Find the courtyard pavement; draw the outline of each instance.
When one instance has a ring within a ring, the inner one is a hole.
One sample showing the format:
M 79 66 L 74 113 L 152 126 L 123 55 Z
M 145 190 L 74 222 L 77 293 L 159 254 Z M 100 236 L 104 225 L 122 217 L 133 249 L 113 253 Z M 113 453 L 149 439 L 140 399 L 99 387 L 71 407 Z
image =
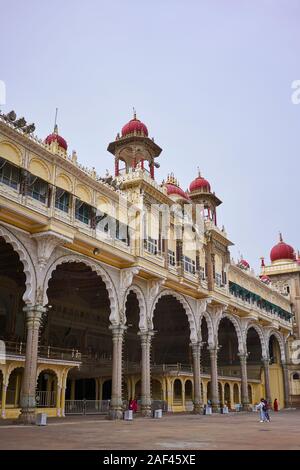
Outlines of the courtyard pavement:
M 111 421 L 96 416 L 70 417 L 63 419 L 49 419 L 47 426 L 28 426 L 9 424 L 2 421 L 0 428 L 0 449 L 45 449 L 52 450 L 57 449 L 86 450 L 135 450 L 139 449 L 154 450 L 187 450 L 266 449 L 300 449 L 300 410 L 289 410 L 271 414 L 271 423 L 259 423 L 258 413 L 232 413 L 228 415 L 201 416 L 184 414 L 164 415 L 162 419 L 157 419 L 137 417 L 132 422 L 124 421 Z

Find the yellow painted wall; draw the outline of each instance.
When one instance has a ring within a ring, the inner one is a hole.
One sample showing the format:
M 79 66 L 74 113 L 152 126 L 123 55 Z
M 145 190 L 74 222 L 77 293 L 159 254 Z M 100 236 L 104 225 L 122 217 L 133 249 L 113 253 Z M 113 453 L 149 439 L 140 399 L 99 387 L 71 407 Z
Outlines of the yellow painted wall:
M 272 404 L 273 406 L 274 399 L 277 398 L 279 403 L 279 407 L 282 408 L 284 407 L 284 393 L 283 376 L 282 369 L 280 365 L 281 364 L 272 364 L 270 367 L 270 382 L 271 394 Z
M 51 178 L 51 170 L 49 166 L 44 162 L 40 160 L 37 158 L 33 157 L 30 161 L 28 170 L 34 175 L 39 177 L 44 180 L 50 182 Z
M 4 141 L 3 141 L 1 142 L 0 143 L 0 156 L 13 163 L 16 165 L 20 166 L 21 164 L 21 151 L 15 146 L 11 144 Z

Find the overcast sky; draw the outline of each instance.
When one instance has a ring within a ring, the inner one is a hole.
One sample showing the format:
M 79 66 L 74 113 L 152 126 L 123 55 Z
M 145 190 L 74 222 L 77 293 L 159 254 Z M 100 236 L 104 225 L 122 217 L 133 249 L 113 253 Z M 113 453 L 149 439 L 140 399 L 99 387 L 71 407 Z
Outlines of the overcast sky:
M 257 271 L 260 256 L 265 255 L 269 261 L 269 252 L 282 230 L 285 241 L 300 249 L 300 221 L 299 210 L 300 188 L 299 153 L 300 105 L 291 104 L 292 82 L 300 78 L 300 0 L 150 0 L 105 0 L 32 0 L 11 2 L 0 0 L 1 35 L 0 46 L 0 80 L 5 80 L 7 92 L 6 105 L 1 107 L 4 112 L 13 109 L 28 120 L 35 122 L 38 136 L 44 137 L 53 130 L 55 107 L 59 108 L 59 131 L 68 142 L 70 152 L 76 148 L 80 162 L 96 169 L 102 175 L 108 167 L 113 172 L 113 158 L 106 150 L 108 144 L 132 116 L 132 106 L 136 108 L 138 117 L 148 126 L 150 136 L 164 149 L 159 159 L 161 167 L 157 172 L 159 182 L 172 170 L 185 190 L 197 173 L 197 165 L 223 203 L 218 212 L 218 224 L 225 225 L 229 238 L 236 244 L 231 253 L 235 256 L 241 253 Z

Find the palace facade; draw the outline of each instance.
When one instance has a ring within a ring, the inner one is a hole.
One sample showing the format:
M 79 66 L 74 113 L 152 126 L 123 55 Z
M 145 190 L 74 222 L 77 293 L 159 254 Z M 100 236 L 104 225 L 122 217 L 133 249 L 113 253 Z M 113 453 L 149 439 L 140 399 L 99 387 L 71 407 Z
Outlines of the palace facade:
M 162 406 L 169 411 L 200 411 L 209 399 L 215 412 L 225 402 L 231 410 L 249 409 L 264 396 L 271 402 L 277 398 L 281 407 L 296 403 L 300 393 L 295 384 L 298 371 L 292 360 L 293 341 L 299 332 L 299 263 L 294 257 L 287 262 L 275 257 L 270 267 L 264 266 L 260 277 L 256 277 L 246 260 L 231 261 L 229 248 L 232 244 L 225 231 L 217 226 L 217 209 L 221 201 L 212 190 L 209 182 L 199 174 L 191 183 L 188 191 L 183 191 L 173 174 L 160 184 L 154 179 L 161 149 L 149 135 L 147 127 L 134 116 L 107 147 L 114 160 L 114 174 L 99 177 L 94 169 L 90 170 L 78 163 L 76 152 L 69 156 L 67 141 L 58 134 L 58 128 L 43 141 L 32 135 L 33 127 L 12 113 L 0 115 L 0 334 L 2 354 L 0 358 L 1 415 L 3 419 L 17 417 L 25 423 L 35 422 L 35 412 L 44 411 L 50 416 L 63 416 L 73 413 L 102 412 L 119 419 L 129 399 L 136 396 L 142 415 L 149 416 L 153 407 Z

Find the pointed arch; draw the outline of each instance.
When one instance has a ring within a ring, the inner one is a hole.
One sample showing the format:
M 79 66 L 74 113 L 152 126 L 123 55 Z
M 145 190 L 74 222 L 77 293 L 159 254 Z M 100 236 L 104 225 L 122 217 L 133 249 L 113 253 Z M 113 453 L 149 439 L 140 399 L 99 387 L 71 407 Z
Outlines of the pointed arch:
M 101 278 L 105 284 L 110 302 L 110 314 L 109 319 L 112 324 L 116 325 L 121 323 L 121 317 L 120 319 L 118 300 L 115 287 L 111 278 L 103 266 L 96 262 L 91 260 L 88 258 L 81 255 L 65 255 L 61 256 L 52 263 L 48 269 L 45 276 L 43 287 L 43 305 L 46 305 L 48 301 L 47 292 L 49 281 L 51 277 L 57 266 L 66 263 L 81 263 L 91 268 L 91 270 L 97 273 Z
M 127 322 L 126 313 L 126 304 L 127 298 L 130 292 L 134 292 L 136 295 L 139 305 L 139 327 L 140 331 L 144 331 L 148 330 L 147 314 L 147 310 L 145 296 L 142 290 L 138 285 L 134 284 L 130 286 L 129 286 L 126 291 L 124 296 L 123 311 L 124 313 L 125 311 L 125 322 Z
M 259 337 L 261 346 L 262 354 L 262 358 L 267 358 L 268 356 L 268 351 L 267 347 L 264 333 L 263 328 L 259 325 L 255 323 L 249 323 L 247 327 L 245 333 L 245 339 L 246 349 L 247 347 L 247 337 L 249 329 L 253 328 L 257 333 Z
M 278 342 L 280 350 L 281 361 L 284 363 L 286 362 L 286 358 L 285 349 L 284 339 L 282 335 L 278 331 L 271 329 L 267 332 L 266 339 L 268 356 L 269 356 L 269 343 L 271 336 L 275 336 Z
M 197 342 L 198 338 L 195 318 L 191 307 L 185 296 L 174 291 L 170 289 L 165 289 L 158 294 L 153 302 L 150 314 L 150 319 L 153 329 L 153 318 L 156 305 L 160 299 L 165 296 L 171 296 L 178 300 L 181 304 L 185 311 L 188 318 L 190 329 L 190 338 L 191 342 Z
M 0 224 L 0 236 L 4 238 L 4 240 L 12 246 L 14 250 L 19 256 L 20 261 L 23 264 L 26 281 L 25 280 L 26 287 L 25 291 L 23 295 L 23 301 L 28 305 L 35 305 L 36 287 L 37 283 L 36 278 L 36 274 L 33 261 L 28 251 L 20 240 L 7 228 Z
M 227 318 L 233 325 L 237 334 L 238 344 L 239 353 L 242 353 L 246 352 L 245 349 L 245 345 L 243 339 L 242 330 L 241 326 L 240 321 L 237 317 L 227 312 L 223 312 L 219 319 L 218 320 L 216 326 L 216 334 L 218 335 L 219 328 L 221 320 L 225 318 Z
M 205 318 L 207 326 L 208 332 L 208 346 L 213 346 L 214 344 L 214 336 L 213 323 L 212 319 L 210 315 L 206 310 L 205 312 L 203 312 L 200 318 L 199 325 L 199 340 L 202 341 L 202 337 L 201 328 L 203 318 Z

